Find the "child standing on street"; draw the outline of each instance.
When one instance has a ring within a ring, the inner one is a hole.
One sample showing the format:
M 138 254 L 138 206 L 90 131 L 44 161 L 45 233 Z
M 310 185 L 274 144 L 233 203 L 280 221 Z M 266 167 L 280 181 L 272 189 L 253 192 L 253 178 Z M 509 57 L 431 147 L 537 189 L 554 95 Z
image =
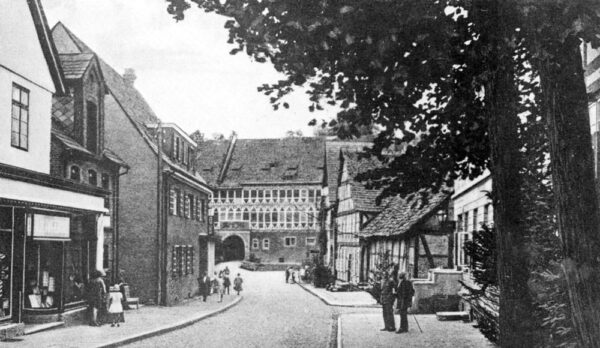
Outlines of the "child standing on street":
M 239 272 L 237 276 L 234 280 L 234 290 L 237 291 L 237 295 L 239 296 L 240 292 L 243 290 L 242 287 L 243 280 L 240 275 L 240 273 Z
M 124 322 L 123 306 L 122 305 L 123 296 L 118 286 L 110 287 L 109 300 L 109 309 L 108 307 L 109 320 L 111 323 L 111 327 L 117 326 L 119 328 L 120 322 Z

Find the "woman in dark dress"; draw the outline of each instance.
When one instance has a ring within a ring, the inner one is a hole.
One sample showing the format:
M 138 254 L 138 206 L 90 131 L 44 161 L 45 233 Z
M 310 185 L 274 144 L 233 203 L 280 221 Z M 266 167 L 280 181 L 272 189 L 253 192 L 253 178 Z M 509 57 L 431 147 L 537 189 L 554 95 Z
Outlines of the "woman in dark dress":
M 102 272 L 96 270 L 90 273 L 91 278 L 88 286 L 87 297 L 89 309 L 90 309 L 91 317 L 90 326 L 100 326 L 100 323 L 98 319 L 99 312 L 105 309 L 105 300 L 106 290 L 104 282 L 102 278 Z

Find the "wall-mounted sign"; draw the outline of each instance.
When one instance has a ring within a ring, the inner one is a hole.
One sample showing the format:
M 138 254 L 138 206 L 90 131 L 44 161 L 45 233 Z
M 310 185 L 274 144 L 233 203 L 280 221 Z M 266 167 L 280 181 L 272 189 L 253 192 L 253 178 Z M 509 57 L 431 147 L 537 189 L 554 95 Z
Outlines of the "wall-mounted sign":
M 33 214 L 33 237 L 36 239 L 69 240 L 70 234 L 70 218 L 68 217 L 44 215 L 40 214 Z

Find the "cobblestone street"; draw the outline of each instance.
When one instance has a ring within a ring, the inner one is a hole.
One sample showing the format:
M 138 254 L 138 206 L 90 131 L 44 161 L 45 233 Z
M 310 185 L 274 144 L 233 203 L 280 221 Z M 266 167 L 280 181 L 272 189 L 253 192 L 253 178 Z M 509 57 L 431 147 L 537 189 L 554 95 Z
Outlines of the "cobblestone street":
M 226 312 L 183 329 L 135 343 L 126 347 L 277 347 L 327 347 L 330 340 L 333 311 L 317 298 L 296 285 L 285 284 L 283 272 L 250 272 L 241 270 L 244 281 L 244 300 L 238 305 Z M 229 264 L 233 277 L 238 271 Z

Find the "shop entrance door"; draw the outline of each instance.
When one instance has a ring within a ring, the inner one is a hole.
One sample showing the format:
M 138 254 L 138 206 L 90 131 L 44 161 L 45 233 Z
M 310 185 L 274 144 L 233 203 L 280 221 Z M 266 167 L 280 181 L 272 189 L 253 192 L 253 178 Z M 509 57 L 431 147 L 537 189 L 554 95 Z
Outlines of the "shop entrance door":
M 24 226 L 25 214 L 24 210 L 8 206 L 0 206 L 0 322 L 4 322 L 11 321 L 16 322 L 20 321 L 23 284 L 22 285 L 24 234 Z

